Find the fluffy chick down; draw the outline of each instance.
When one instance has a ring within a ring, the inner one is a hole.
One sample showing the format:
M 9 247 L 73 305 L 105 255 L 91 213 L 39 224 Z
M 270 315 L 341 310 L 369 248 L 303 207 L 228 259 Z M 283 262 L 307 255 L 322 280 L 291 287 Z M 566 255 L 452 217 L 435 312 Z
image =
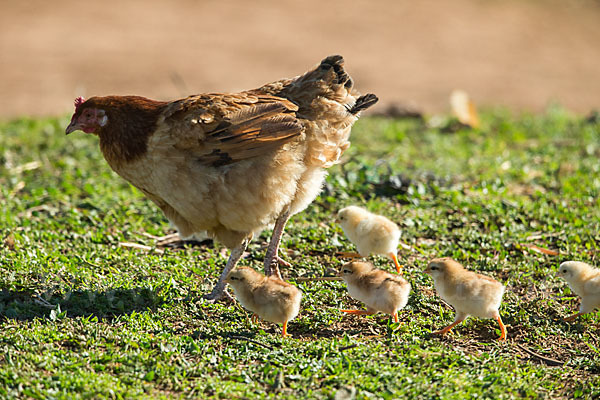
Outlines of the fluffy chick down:
M 563 263 L 559 266 L 558 275 L 567 281 L 569 286 L 573 292 L 581 297 L 581 303 L 578 313 L 565 319 L 568 321 L 572 320 L 579 316 L 593 311 L 600 308 L 600 270 L 586 263 L 577 261 L 568 261 Z
M 376 268 L 371 263 L 355 261 L 346 264 L 341 267 L 339 274 L 347 284 L 349 295 L 353 298 L 364 303 L 367 307 L 367 312 L 362 312 L 365 314 L 373 314 L 377 312 L 381 312 L 392 315 L 397 323 L 397 312 L 406 306 L 411 288 L 410 283 L 401 277 Z
M 505 328 L 500 318 L 499 309 L 505 289 L 501 283 L 490 277 L 467 270 L 460 263 L 446 257 L 433 259 L 424 272 L 432 276 L 435 288 L 441 298 L 451 305 L 455 310 L 456 314 L 454 323 L 436 333 L 445 334 L 454 326 L 461 322 L 469 316 L 473 316 L 481 318 L 493 318 L 499 322 L 501 330 L 501 341 L 505 338 Z
M 287 323 L 296 317 L 299 313 L 302 293 L 297 287 L 281 280 L 275 276 L 266 276 L 248 267 L 238 267 L 229 273 L 226 282 L 230 284 L 238 301 L 248 310 L 254 313 L 263 319 L 270 322 L 279 323 L 284 325 L 284 337 L 287 333 Z
M 362 257 L 367 257 L 371 254 L 382 255 L 390 258 L 394 261 L 399 272 L 399 266 L 397 260 L 397 249 L 401 233 L 400 229 L 394 222 L 383 216 L 372 213 L 363 208 L 356 206 L 350 206 L 340 210 L 337 215 L 337 220 L 348 239 L 356 246 L 359 253 Z

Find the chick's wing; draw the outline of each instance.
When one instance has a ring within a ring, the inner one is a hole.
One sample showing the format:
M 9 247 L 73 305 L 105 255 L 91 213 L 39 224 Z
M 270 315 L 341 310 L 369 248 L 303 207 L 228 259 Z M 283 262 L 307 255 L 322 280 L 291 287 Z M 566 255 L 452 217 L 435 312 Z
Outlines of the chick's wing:
M 586 293 L 596 295 L 600 295 L 600 274 L 599 274 L 594 277 L 588 280 L 584 285 L 584 289 Z
M 268 95 L 241 94 L 209 94 L 193 96 L 171 103 L 164 112 L 162 122 L 152 140 L 160 146 L 167 144 L 193 157 L 201 164 L 215 167 L 262 155 L 278 148 L 302 134 L 303 126 L 296 117 L 297 106 L 285 99 Z
M 286 302 L 291 300 L 296 289 L 294 286 L 285 282 L 274 279 L 268 279 L 265 284 L 262 285 L 257 288 L 253 292 L 255 303 L 260 306 L 268 306 L 278 301 Z

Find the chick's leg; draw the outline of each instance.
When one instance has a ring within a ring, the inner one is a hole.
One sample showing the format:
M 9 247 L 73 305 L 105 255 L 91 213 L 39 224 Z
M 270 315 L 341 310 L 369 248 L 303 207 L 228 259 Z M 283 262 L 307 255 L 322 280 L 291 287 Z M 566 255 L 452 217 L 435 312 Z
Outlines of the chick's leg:
M 500 341 L 504 341 L 506 338 L 506 328 L 502 321 L 500 316 L 499 315 L 495 318 L 499 324 L 501 332 L 501 334 L 499 338 L 497 339 Z
M 282 331 L 282 337 L 286 337 L 289 336 L 287 332 L 287 322 L 286 320 L 283 324 Z
M 279 246 L 285 226 L 290 217 L 290 211 L 286 210 L 276 220 L 271 239 L 265 255 L 264 264 L 265 274 L 268 276 L 275 275 L 281 279 L 278 263 L 291 265 L 283 260 L 279 257 Z
M 392 252 L 391 251 L 388 255 L 394 262 L 398 274 L 401 274 L 402 268 L 402 267 L 399 263 L 397 257 L 397 255 Z
M 246 238 L 239 246 L 231 250 L 230 256 L 221 274 L 217 283 L 211 292 L 211 293 L 205 296 L 205 299 L 215 301 L 221 298 L 224 292 L 225 286 L 226 285 L 225 281 L 230 271 L 234 268 L 246 249 L 250 240 L 249 238 Z
M 466 317 L 466 315 L 462 314 L 457 314 L 454 322 L 441 330 L 433 332 L 432 333 L 432 334 L 439 335 L 443 335 L 447 333 L 454 327 L 462 322 Z

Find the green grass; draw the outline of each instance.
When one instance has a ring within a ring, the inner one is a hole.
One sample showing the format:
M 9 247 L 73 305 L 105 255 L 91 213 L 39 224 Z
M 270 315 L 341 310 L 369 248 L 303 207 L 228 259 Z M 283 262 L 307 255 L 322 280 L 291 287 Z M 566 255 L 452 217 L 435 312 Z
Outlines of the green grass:
M 555 274 L 558 263 L 572 258 L 598 265 L 600 243 L 600 125 L 553 107 L 542 115 L 514 115 L 499 109 L 484 113 L 480 130 L 432 128 L 421 122 L 364 117 L 353 130 L 353 144 L 342 166 L 333 167 L 323 194 L 306 210 L 292 219 L 283 238 L 283 256 L 295 266 L 283 272 L 292 281 L 299 276 L 320 276 L 343 263 L 334 253 L 354 250 L 332 218 L 335 211 L 348 204 L 361 204 L 398 222 L 403 231 L 402 241 L 414 249 L 399 252 L 414 291 L 396 327 L 387 316 L 361 317 L 342 315 L 336 308 L 361 305 L 348 298 L 343 282 L 298 282 L 304 293 L 301 315 L 288 326 L 293 339 L 280 339 L 280 327 L 264 322 L 254 325 L 240 306 L 226 303 L 209 304 L 200 297 L 211 288 L 226 260 L 220 245 L 206 244 L 154 252 L 121 247 L 119 242 L 134 242 L 154 247 L 157 242 L 142 233 L 161 236 L 171 229 L 155 206 L 110 170 L 102 157 L 95 137 L 78 133 L 66 137 L 63 132 L 68 119 L 24 119 L 0 123 L 0 398 L 291 398 L 342 398 L 344 388 L 354 387 L 357 398 L 588 398 L 600 395 L 600 315 L 594 313 L 568 324 L 560 319 L 576 311 L 578 300 Z M 435 295 L 431 279 L 420 272 L 435 256 L 449 256 L 480 272 L 496 277 L 509 286 L 500 312 L 509 330 L 506 344 L 496 342 L 499 332 L 493 320 L 468 319 L 444 339 L 429 336 L 453 320 L 454 312 Z M 260 268 L 269 231 L 252 243 L 242 264 Z M 557 257 L 528 250 L 526 243 L 561 252 Z M 563 363 L 554 367 L 523 349 Z M 389 260 L 373 257 L 375 264 L 392 271 Z

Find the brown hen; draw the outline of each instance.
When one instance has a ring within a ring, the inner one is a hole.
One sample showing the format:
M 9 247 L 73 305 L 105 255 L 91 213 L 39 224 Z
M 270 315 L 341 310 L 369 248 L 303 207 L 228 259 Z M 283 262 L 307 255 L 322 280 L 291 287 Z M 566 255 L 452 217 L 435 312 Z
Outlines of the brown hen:
M 353 89 L 353 82 L 344 70 L 342 56 L 329 56 L 313 69 L 299 77 L 277 81 L 256 89 L 234 94 L 201 94 L 169 102 L 157 101 L 137 96 L 112 96 L 75 99 L 75 112 L 65 133 L 80 130 L 98 135 L 102 153 L 113 170 L 136 187 L 161 208 L 183 238 L 205 231 L 231 249 L 231 254 L 217 284 L 207 298 L 216 299 L 222 295 L 226 277 L 239 260 L 253 235 L 274 224 L 273 233 L 264 261 L 265 273 L 280 275 L 278 265 L 278 247 L 284 227 L 290 216 L 305 209 L 320 192 L 326 173 L 325 169 L 336 163 L 349 145 L 350 129 L 361 111 L 376 103 L 378 99 L 373 93 L 361 96 Z

